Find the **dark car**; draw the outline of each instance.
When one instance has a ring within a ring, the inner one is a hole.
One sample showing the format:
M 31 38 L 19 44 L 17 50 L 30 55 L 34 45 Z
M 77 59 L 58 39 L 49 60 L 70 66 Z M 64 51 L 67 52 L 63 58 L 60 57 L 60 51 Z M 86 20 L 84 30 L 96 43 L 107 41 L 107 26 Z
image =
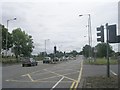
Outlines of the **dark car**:
M 37 66 L 38 64 L 38 62 L 32 58 L 24 58 L 24 60 L 22 60 L 22 64 L 23 68 L 25 66 Z

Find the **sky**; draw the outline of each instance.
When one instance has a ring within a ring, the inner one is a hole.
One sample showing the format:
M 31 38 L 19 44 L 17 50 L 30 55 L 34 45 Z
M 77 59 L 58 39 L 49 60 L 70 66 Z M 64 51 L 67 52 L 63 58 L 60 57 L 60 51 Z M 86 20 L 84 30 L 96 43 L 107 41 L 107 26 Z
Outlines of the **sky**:
M 32 36 L 35 48 L 34 47 L 33 54 L 38 54 L 39 52 L 43 52 L 45 49 L 45 40 L 46 42 L 46 49 L 48 53 L 49 53 L 53 52 L 53 48 L 56 44 L 58 50 L 68 52 L 74 50 L 81 51 L 84 45 L 88 44 L 88 26 L 87 28 L 88 21 L 88 17 L 87 13 L 91 15 L 92 45 L 93 47 L 98 44 L 97 39 L 97 37 L 96 32 L 97 34 L 96 28 L 106 24 L 107 22 L 109 25 L 116 24 L 118 25 L 118 0 L 91 0 L 80 0 L 82 1 L 74 0 L 38 0 L 28 0 L 30 1 L 24 0 L 19 0 L 21 1 L 16 0 L 12 1 L 13 0 L 2 0 L 0 3 L 0 8 L 1 8 L 0 12 L 2 17 L 1 23 L 6 26 L 7 20 L 12 19 L 15 17 L 18 19 L 15 21 L 10 21 L 9 24 L 9 32 L 13 32 L 11 31 L 19 27 L 27 33 Z M 117 51 L 117 44 L 110 44 L 112 45 L 114 50 Z M 83 16 L 81 17 L 78 16 L 82 14 Z

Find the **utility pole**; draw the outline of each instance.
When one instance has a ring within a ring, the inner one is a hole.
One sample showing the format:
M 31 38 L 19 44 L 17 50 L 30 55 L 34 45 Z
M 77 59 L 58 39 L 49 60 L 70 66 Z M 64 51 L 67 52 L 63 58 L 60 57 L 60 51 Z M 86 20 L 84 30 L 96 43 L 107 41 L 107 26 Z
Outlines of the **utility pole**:
M 7 41 L 8 37 L 8 24 L 9 20 L 7 20 L 7 26 L 6 37 L 6 58 L 7 56 L 7 45 L 8 39 Z
M 107 77 L 110 77 L 110 69 L 109 56 L 109 48 L 108 50 L 109 46 L 109 34 L 108 23 L 106 23 L 106 27 L 107 39 Z
M 91 16 L 92 15 L 88 14 L 89 18 L 88 22 L 89 30 L 88 29 L 89 33 L 88 36 L 89 34 L 89 43 L 90 47 L 89 52 L 89 57 L 92 58 L 92 37 L 91 24 Z
M 45 42 L 45 50 L 44 57 L 45 57 L 47 53 L 46 50 L 46 42 L 51 39 L 46 39 Z
M 15 18 L 7 20 L 7 25 L 6 38 L 6 57 L 7 55 L 7 50 L 8 42 L 7 44 L 8 40 L 8 27 L 9 21 L 12 21 L 17 19 Z
M 88 43 L 90 47 L 88 53 L 89 51 L 88 58 L 89 56 L 89 61 L 92 56 L 92 36 L 91 23 L 91 15 L 89 14 L 84 14 L 87 15 L 88 15 Z M 81 16 L 79 17 L 83 16 L 85 15 L 78 15 Z

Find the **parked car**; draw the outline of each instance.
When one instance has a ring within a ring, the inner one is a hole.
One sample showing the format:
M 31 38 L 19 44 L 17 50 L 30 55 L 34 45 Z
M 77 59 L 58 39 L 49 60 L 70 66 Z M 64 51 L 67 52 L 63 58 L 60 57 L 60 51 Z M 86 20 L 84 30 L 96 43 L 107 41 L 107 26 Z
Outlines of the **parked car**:
M 37 66 L 38 64 L 38 62 L 32 58 L 24 58 L 24 60 L 22 60 L 22 64 L 23 68 L 25 66 Z
M 43 61 L 43 63 L 51 63 L 52 61 L 50 57 L 45 57 Z

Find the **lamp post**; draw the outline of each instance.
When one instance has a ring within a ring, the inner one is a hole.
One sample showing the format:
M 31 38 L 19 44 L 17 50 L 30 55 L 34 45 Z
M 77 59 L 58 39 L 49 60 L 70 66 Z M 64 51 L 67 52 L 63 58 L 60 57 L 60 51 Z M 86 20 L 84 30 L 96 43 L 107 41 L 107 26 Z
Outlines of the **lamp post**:
M 91 15 L 89 14 L 85 14 L 83 15 L 79 15 L 80 17 L 86 15 L 88 15 L 88 43 L 90 47 L 89 50 L 89 57 L 93 56 L 91 55 L 92 53 L 91 46 L 92 48 L 92 37 L 91 24 Z
M 51 39 L 46 39 L 45 42 L 45 52 L 44 56 L 46 56 L 46 42 Z
M 12 21 L 17 19 L 15 18 L 7 20 L 7 26 L 6 39 L 6 57 L 7 55 L 7 48 L 8 36 L 8 29 L 9 21 Z

